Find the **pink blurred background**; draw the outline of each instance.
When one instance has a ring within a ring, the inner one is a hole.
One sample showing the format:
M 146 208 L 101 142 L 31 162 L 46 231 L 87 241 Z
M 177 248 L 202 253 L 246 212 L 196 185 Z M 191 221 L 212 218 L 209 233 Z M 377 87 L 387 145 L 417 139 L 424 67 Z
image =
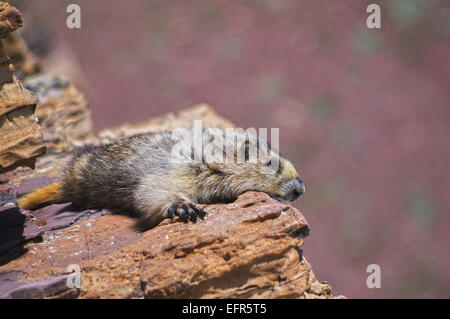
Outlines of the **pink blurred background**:
M 41 0 L 37 1 L 13 1 L 25 14 L 25 27 L 22 33 L 33 49 L 51 70 L 51 53 L 58 50 L 78 63 L 82 72 L 67 67 L 63 72 L 71 74 L 89 98 L 96 130 L 129 122 L 138 122 L 166 112 L 180 110 L 201 102 L 207 102 L 219 113 L 241 127 L 280 128 L 280 149 L 297 167 L 308 190 L 295 204 L 305 215 L 312 228 L 304 246 L 304 256 L 312 265 L 318 279 L 330 281 L 335 295 L 341 294 L 353 298 L 387 298 L 450 297 L 450 233 L 450 95 L 450 3 L 446 1 L 396 0 L 387 1 L 335 0 L 286 1 L 278 0 L 226 1 L 198 0 L 193 1 Z M 82 11 L 82 26 L 80 30 L 66 28 L 66 7 L 70 2 L 79 4 Z M 382 29 L 366 28 L 366 6 L 374 2 L 381 6 Z M 381 268 L 381 289 L 369 289 L 366 285 L 366 266 L 377 263 Z

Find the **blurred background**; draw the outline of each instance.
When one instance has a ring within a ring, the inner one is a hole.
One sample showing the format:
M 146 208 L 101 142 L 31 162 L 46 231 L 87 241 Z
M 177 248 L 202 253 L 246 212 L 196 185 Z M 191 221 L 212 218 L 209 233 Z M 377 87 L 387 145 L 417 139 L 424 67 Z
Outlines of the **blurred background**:
M 210 104 L 218 113 L 234 122 L 239 127 L 280 128 L 280 150 L 296 165 L 308 190 L 295 204 L 305 215 L 311 225 L 311 233 L 304 246 L 304 256 L 312 265 L 318 279 L 330 281 L 334 295 L 342 294 L 351 298 L 387 298 L 450 297 L 450 213 L 450 53 L 450 2 L 429 0 L 347 1 L 323 0 L 296 1 L 280 0 L 218 1 L 214 0 L 174 1 L 154 0 L 86 0 L 66 1 L 56 0 L 17 1 L 13 3 L 24 13 L 25 27 L 20 31 L 35 54 L 42 58 L 44 68 L 72 77 L 90 101 L 95 131 L 127 122 L 138 122 L 167 112 L 180 110 L 202 102 Z M 381 6 L 382 29 L 366 28 L 366 6 L 374 2 Z M 68 29 L 66 8 L 69 3 L 80 4 L 82 16 L 81 29 Z M 381 289 L 369 289 L 366 285 L 366 266 L 377 263 L 381 268 Z

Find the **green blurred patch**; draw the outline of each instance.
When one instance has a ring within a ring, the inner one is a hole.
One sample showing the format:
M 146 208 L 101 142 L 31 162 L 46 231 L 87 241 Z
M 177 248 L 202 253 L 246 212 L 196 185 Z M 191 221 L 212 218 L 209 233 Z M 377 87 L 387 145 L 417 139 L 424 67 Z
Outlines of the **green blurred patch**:
M 168 72 L 159 77 L 155 79 L 154 85 L 158 90 L 161 96 L 166 100 L 175 105 L 178 104 L 186 103 L 186 89 L 185 87 L 177 78 L 174 71 Z
M 361 140 L 359 131 L 354 124 L 350 122 L 346 122 L 341 124 L 337 126 L 332 135 L 333 140 L 339 145 L 345 148 L 352 148 L 360 145 Z
M 251 3 L 255 4 L 267 10 L 268 12 L 273 13 L 278 13 L 282 11 L 288 6 L 289 2 L 282 0 L 253 0 Z
M 362 65 L 360 64 L 350 63 L 346 66 L 345 71 L 345 76 L 348 83 L 352 86 L 356 88 L 362 87 L 364 84 L 364 73 L 362 69 Z
M 310 107 L 311 113 L 316 119 L 323 120 L 327 120 L 332 118 L 338 113 L 339 105 L 338 100 L 336 96 L 330 93 L 323 93 L 313 97 L 309 103 Z
M 387 1 L 386 5 L 389 15 L 395 24 L 395 22 L 404 23 L 410 23 L 414 22 L 420 18 L 430 10 L 434 7 L 437 2 L 436 0 L 397 0 L 393 1 Z
M 215 24 L 222 23 L 222 8 L 218 5 L 213 2 L 202 2 L 202 4 L 196 7 L 196 10 L 198 15 L 198 19 L 204 23 L 207 24 Z
M 142 53 L 145 57 L 150 59 L 155 62 L 160 63 L 165 61 L 169 55 L 170 47 L 167 38 L 160 34 L 153 33 L 149 33 L 147 37 L 142 41 L 140 49 Z
M 256 78 L 253 84 L 252 92 L 254 97 L 258 102 L 268 104 L 273 103 L 280 98 L 284 96 L 288 95 L 287 84 L 281 75 L 272 73 L 264 73 L 257 78 Z
M 349 262 L 355 263 L 370 260 L 385 247 L 389 240 L 389 229 L 383 225 L 378 226 L 370 219 L 374 208 L 373 202 L 371 199 L 370 194 L 362 192 L 352 194 L 352 197 L 348 198 L 344 210 L 344 214 L 339 227 L 339 233 L 335 241 L 336 249 L 342 252 L 342 257 Z M 369 229 L 376 229 L 376 236 L 367 231 Z
M 293 159 L 296 163 L 300 163 L 300 165 L 303 165 L 309 161 L 314 160 L 317 156 L 322 144 L 316 141 L 315 141 L 313 137 L 308 137 L 306 141 L 297 142 L 290 147 L 288 149 L 285 155 L 288 157 Z
M 330 53 L 335 47 L 335 43 L 336 43 L 334 34 L 328 30 L 324 29 L 320 29 L 317 33 L 318 49 L 320 52 L 325 53 Z
M 424 295 L 428 297 L 433 296 L 436 298 L 441 298 L 448 295 L 448 282 L 442 279 L 440 273 L 432 267 L 426 256 L 422 257 L 421 256 L 408 258 L 407 264 L 409 265 L 406 273 L 403 273 L 389 281 L 385 290 L 388 295 L 385 297 L 392 298 L 417 298 Z
M 398 53 L 403 62 L 409 65 L 421 65 L 422 61 L 423 52 L 426 47 L 430 44 L 431 40 L 428 29 L 429 25 L 414 24 L 404 30 L 398 38 L 396 45 Z
M 432 198 L 424 191 L 415 190 L 407 192 L 406 197 L 405 203 L 407 212 L 415 224 L 426 227 L 430 227 L 434 225 L 437 219 L 437 212 Z
M 121 49 L 123 50 L 118 50 L 112 53 L 111 54 L 108 60 L 108 69 L 112 75 L 118 78 L 130 78 L 135 75 L 138 69 L 136 62 L 137 61 L 136 52 L 132 50 L 126 49 Z
M 450 36 L 450 9 L 448 8 L 443 8 L 443 9 L 436 12 L 435 11 L 435 16 L 433 20 L 431 21 L 433 30 L 436 35 L 448 37 Z
M 215 39 L 214 49 L 217 52 L 225 59 L 230 60 L 236 60 L 240 58 L 241 56 L 241 43 L 240 38 L 233 36 L 222 36 Z
M 344 183 L 340 179 L 336 178 L 329 178 L 325 181 L 321 182 L 315 185 L 311 185 L 310 188 L 305 180 L 305 182 L 307 189 L 307 196 L 304 197 L 304 201 L 305 205 L 309 207 L 318 213 L 325 211 L 329 209 L 333 208 L 338 201 L 346 191 L 346 187 Z
M 173 11 L 173 6 L 175 3 L 163 0 L 155 0 L 149 1 L 144 2 L 146 6 L 145 11 L 148 16 L 146 23 L 146 25 L 149 31 L 154 34 L 156 32 L 162 32 L 166 26 L 169 20 L 169 16 L 172 9 Z
M 384 42 L 384 38 L 381 33 L 376 30 L 364 30 L 359 32 L 353 37 L 352 46 L 354 49 L 356 51 L 363 54 L 371 54 L 376 52 L 383 48 Z
M 392 21 L 397 27 L 399 33 L 396 37 L 394 48 L 402 61 L 409 65 L 413 66 L 422 64 L 422 58 L 423 52 L 430 44 L 435 34 L 439 35 L 445 33 L 445 28 L 449 26 L 448 19 L 449 15 L 445 13 L 445 10 L 436 9 L 436 1 L 408 0 L 397 0 L 395 1 L 389 1 L 386 5 L 388 14 Z

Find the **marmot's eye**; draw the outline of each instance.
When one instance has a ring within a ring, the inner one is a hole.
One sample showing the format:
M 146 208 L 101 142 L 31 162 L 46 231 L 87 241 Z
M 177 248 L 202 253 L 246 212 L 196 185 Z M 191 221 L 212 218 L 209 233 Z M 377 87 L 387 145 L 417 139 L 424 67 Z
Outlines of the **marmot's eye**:
M 277 169 L 277 173 L 280 174 L 283 168 L 281 163 L 279 162 L 275 162 L 271 160 L 269 160 L 266 164 L 266 166 L 272 168 Z

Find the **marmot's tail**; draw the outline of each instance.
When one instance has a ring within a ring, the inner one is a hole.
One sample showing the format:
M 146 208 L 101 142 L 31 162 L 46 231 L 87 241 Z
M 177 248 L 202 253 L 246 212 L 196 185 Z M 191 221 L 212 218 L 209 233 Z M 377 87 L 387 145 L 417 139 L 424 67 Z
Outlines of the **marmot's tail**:
M 33 210 L 50 204 L 61 203 L 63 202 L 62 197 L 62 182 L 58 181 L 39 189 L 35 190 L 28 194 L 20 198 L 16 201 L 18 206 L 23 209 Z

